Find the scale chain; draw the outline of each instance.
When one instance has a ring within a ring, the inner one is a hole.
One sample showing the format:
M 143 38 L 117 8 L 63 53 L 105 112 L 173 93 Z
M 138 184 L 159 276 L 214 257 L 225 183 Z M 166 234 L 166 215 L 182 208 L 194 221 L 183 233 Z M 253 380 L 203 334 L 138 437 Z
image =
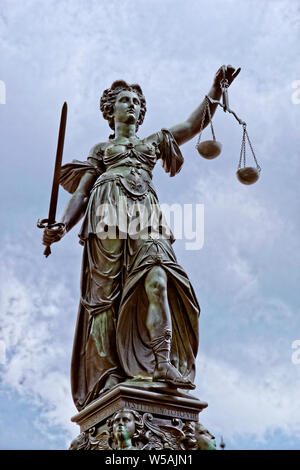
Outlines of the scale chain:
M 208 115 L 211 128 L 212 136 L 213 136 L 213 140 L 216 140 L 213 126 L 212 121 L 212 119 L 210 109 L 209 101 L 207 97 L 206 96 L 207 105 Z
M 261 168 L 258 163 L 256 157 L 255 153 L 253 148 L 248 134 L 246 129 L 246 125 L 245 127 L 245 131 L 246 135 L 249 145 L 250 148 L 255 162 L 256 164 L 257 169 L 260 173 L 261 169 Z
M 246 124 L 243 124 L 243 134 L 241 147 L 240 156 L 238 167 L 238 169 L 240 169 L 242 164 L 242 158 L 244 167 L 246 167 L 246 137 L 255 162 L 258 171 L 260 172 L 261 168 L 258 163 L 256 157 L 253 147 L 251 142 L 246 128 Z
M 245 130 L 245 125 L 243 125 L 243 133 L 241 147 L 240 153 L 240 157 L 238 165 L 238 169 L 240 169 L 242 164 L 242 160 L 243 158 L 244 167 L 246 166 L 245 159 L 245 134 L 246 128 Z
M 209 100 L 207 96 L 205 96 L 205 106 L 202 118 L 199 135 L 197 140 L 196 147 L 200 144 L 201 137 L 204 125 L 206 114 L 207 112 L 211 128 L 212 136 L 213 136 L 213 140 L 216 140 L 213 126 L 212 121 L 210 109 L 209 104 Z

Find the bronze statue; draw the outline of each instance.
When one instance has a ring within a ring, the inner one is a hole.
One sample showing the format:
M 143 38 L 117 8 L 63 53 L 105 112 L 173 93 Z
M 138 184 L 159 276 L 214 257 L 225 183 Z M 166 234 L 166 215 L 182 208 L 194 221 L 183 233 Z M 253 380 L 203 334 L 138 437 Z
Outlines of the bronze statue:
M 140 222 L 139 237 L 131 236 L 124 228 L 123 224 L 133 222 L 132 209 L 137 203 L 150 215 L 154 210 L 160 211 L 157 196 L 152 181 L 152 171 L 159 158 L 163 168 L 173 178 L 180 170 L 184 161 L 179 146 L 191 139 L 199 132 L 206 102 L 202 102 L 186 121 L 168 129 L 163 129 L 141 140 L 136 134 L 145 117 L 146 103 L 140 86 L 119 80 L 103 93 L 100 103 L 100 109 L 114 132 L 107 141 L 96 144 L 91 149 L 86 161 L 74 161 L 61 167 L 60 184 L 72 195 L 59 225 L 44 230 L 43 243 L 48 246 L 58 241 L 83 217 L 83 222 L 79 235 L 83 250 L 81 281 L 81 296 L 72 357 L 71 376 L 73 399 L 79 411 L 102 393 L 130 377 L 145 376 L 177 388 L 194 389 L 195 363 L 198 345 L 198 318 L 200 310 L 193 288 L 185 272 L 177 262 L 172 246 L 174 239 L 164 235 L 165 226 L 160 222 L 155 228 L 147 218 Z M 213 100 L 219 100 L 221 95 L 220 83 L 225 71 L 229 86 L 241 69 L 228 66 L 219 69 L 215 76 L 212 88 L 208 94 Z M 101 218 L 98 208 L 120 209 L 119 205 L 125 200 L 126 204 L 120 211 L 113 210 Z M 210 112 L 211 118 L 217 106 L 211 103 Z M 206 117 L 204 127 L 210 122 Z

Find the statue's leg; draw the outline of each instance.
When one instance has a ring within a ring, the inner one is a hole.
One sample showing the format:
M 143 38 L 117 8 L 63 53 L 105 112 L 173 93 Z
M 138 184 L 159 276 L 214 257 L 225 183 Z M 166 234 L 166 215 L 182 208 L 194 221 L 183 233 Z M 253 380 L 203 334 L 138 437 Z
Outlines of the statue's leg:
M 163 268 L 159 266 L 154 266 L 149 272 L 145 280 L 145 288 L 149 302 L 149 306 L 146 324 L 151 338 L 151 340 L 156 338 L 159 334 L 159 332 L 166 330 L 171 331 L 171 319 L 167 297 L 167 275 Z
M 153 376 L 153 380 L 166 382 L 177 387 L 182 388 L 194 389 L 195 387 L 190 380 L 183 377 L 180 373 L 170 362 L 170 356 L 172 332 L 172 324 L 167 295 L 167 276 L 165 270 L 160 266 L 154 266 L 147 275 L 145 281 L 145 288 L 149 303 L 146 325 L 151 339 L 151 344 L 156 361 L 156 365 Z

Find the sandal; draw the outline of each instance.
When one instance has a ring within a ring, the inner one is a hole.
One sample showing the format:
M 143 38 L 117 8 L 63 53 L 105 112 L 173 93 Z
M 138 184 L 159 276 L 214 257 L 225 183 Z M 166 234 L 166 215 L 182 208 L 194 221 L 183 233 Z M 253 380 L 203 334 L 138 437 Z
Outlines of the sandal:
M 166 361 L 167 362 L 160 362 L 156 367 L 154 371 L 153 377 L 153 381 L 165 382 L 177 388 L 188 389 L 194 390 L 197 387 L 189 380 L 183 377 L 179 372 L 170 362 Z

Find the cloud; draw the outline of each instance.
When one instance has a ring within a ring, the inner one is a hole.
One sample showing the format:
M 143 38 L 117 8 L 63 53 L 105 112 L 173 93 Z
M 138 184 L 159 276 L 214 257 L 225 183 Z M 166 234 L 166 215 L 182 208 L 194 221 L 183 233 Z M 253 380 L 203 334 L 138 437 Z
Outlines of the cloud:
M 71 349 L 70 333 L 62 328 L 71 321 L 67 317 L 74 302 L 71 293 L 61 279 L 56 275 L 57 282 L 53 283 L 47 276 L 49 272 L 36 272 L 34 264 L 6 255 L 11 252 L 9 246 L 4 246 L 1 251 L 2 264 L 0 274 L 0 316 L 1 320 L 0 339 L 5 346 L 6 360 L 0 370 L 2 385 L 9 389 L 16 391 L 20 396 L 34 404 L 37 410 L 36 426 L 46 433 L 47 438 L 55 438 L 51 433 L 51 426 L 61 430 L 62 437 L 67 443 L 77 431 L 74 425 L 70 423 L 70 418 L 74 413 L 75 409 L 70 395 L 69 372 L 69 365 Z M 22 269 L 27 271 L 27 277 L 19 276 Z M 14 251 L 19 252 L 18 247 L 14 244 Z
M 223 435 L 233 446 L 238 446 L 239 438 L 248 436 L 253 441 L 265 442 L 268 435 L 280 429 L 286 436 L 300 439 L 300 411 L 298 406 L 299 374 L 294 365 L 293 373 L 287 373 L 284 367 L 280 366 L 269 368 L 268 373 L 262 374 L 247 372 L 236 365 L 228 363 L 220 358 L 215 360 L 205 355 L 199 362 L 199 377 L 197 381 L 197 389 L 201 399 L 209 401 L 209 408 L 200 415 L 200 421 L 208 426 L 209 430 L 217 436 Z M 265 350 L 265 355 L 270 356 L 270 351 Z M 256 354 L 260 353 L 256 349 Z

